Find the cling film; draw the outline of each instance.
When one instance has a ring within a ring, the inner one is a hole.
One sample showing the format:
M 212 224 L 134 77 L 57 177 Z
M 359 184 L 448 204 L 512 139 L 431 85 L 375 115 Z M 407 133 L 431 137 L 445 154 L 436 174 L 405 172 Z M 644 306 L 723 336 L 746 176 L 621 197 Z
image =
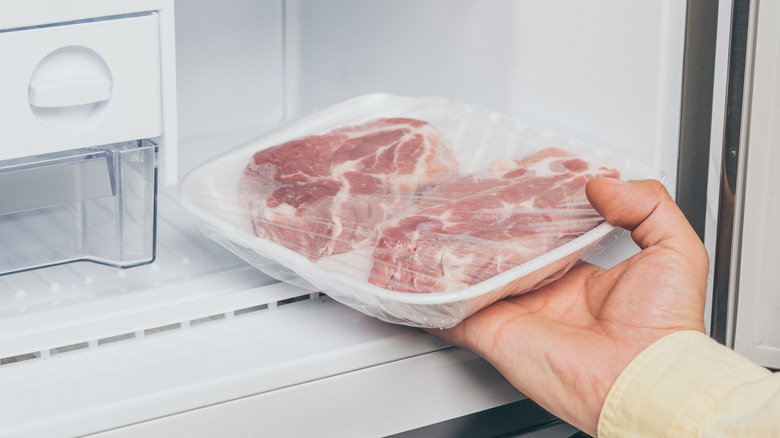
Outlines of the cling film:
M 325 255 L 338 254 L 376 242 L 377 227 L 405 210 L 429 188 L 458 174 L 457 162 L 447 142 L 435 127 L 423 121 L 405 118 L 378 118 L 360 125 L 339 128 L 321 135 L 311 135 L 256 152 L 244 170 L 239 183 L 240 198 L 252 217 L 255 233 L 316 260 Z
M 623 233 L 600 217 L 586 199 L 584 187 L 590 178 L 661 179 L 662 173 L 613 154 L 477 106 L 435 98 L 418 98 L 388 95 L 366 95 L 327 108 L 248 143 L 190 172 L 180 184 L 181 202 L 198 218 L 202 231 L 267 274 L 308 289 L 319 290 L 345 304 L 386 321 L 420 327 L 451 327 L 495 300 L 531 291 L 559 277 L 583 258 L 597 254 Z

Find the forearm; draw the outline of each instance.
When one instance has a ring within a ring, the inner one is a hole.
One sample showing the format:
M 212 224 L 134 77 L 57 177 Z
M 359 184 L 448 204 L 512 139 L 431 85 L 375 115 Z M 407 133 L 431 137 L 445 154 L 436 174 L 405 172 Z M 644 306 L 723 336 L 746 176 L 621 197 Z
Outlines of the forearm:
M 610 390 L 599 418 L 598 437 L 627 436 L 706 436 L 715 430 L 723 436 L 743 436 L 747 432 L 775 436 L 780 430 L 780 375 L 775 375 L 698 332 L 685 331 L 666 336 L 649 347 L 633 360 L 620 375 Z

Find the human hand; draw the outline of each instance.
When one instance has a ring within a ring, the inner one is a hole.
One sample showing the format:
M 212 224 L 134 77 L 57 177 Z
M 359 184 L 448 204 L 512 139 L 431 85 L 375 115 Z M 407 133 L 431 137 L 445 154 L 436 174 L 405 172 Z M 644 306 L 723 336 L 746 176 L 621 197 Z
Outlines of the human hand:
M 518 389 L 549 411 L 595 437 L 600 412 L 608 392 L 622 370 L 644 349 L 667 334 L 682 330 L 704 331 L 703 318 L 709 258 L 701 242 L 663 186 L 657 180 L 622 182 L 605 179 L 593 179 L 585 188 L 593 207 L 610 222 L 631 231 L 631 236 L 641 249 L 639 253 L 608 270 L 586 263 L 578 265 L 558 280 L 533 292 L 502 300 L 480 311 L 451 329 L 429 331 L 446 341 L 473 351 L 486 359 Z

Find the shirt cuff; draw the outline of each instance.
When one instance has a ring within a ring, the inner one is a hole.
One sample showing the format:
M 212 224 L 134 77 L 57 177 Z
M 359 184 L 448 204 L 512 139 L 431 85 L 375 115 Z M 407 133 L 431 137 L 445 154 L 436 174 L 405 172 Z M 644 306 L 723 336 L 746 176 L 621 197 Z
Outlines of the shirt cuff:
M 695 331 L 680 331 L 663 337 L 641 352 L 625 369 L 619 376 L 608 393 L 599 418 L 598 437 L 695 436 L 707 413 L 734 387 L 763 378 L 771 373 L 703 334 Z

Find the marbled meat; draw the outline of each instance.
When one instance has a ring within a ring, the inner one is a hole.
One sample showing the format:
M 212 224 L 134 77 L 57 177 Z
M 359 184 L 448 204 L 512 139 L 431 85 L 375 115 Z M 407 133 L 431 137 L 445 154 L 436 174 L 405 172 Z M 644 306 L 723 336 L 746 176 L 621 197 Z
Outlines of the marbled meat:
M 524 263 L 572 240 L 593 228 L 603 221 L 587 200 L 584 189 L 586 182 L 596 176 L 619 178 L 618 170 L 595 166 L 561 149 L 544 149 L 522 160 L 495 160 L 486 172 L 464 175 L 444 182 L 429 190 L 415 210 L 383 226 L 374 252 L 369 282 L 394 291 L 422 293 L 439 292 L 468 287 Z
M 457 163 L 448 144 L 436 128 L 424 121 L 406 118 L 386 118 L 373 120 L 358 126 L 340 128 L 321 135 L 314 135 L 294 140 L 257 152 L 241 176 L 239 189 L 242 202 L 249 210 L 255 234 L 269 239 L 316 261 L 322 256 L 342 253 L 357 248 L 372 247 L 376 242 L 378 227 L 390 217 L 413 204 L 415 196 L 432 186 L 458 173 Z

